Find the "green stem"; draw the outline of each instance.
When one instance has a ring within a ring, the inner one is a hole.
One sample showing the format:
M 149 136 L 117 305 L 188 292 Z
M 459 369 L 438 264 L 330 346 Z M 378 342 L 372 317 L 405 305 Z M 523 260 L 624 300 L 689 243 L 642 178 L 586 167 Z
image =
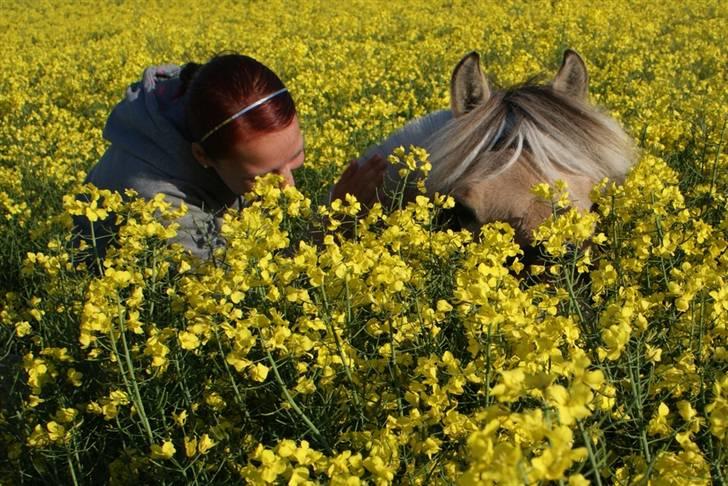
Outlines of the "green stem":
M 134 367 L 131 358 L 128 345 L 125 334 L 125 328 L 123 314 L 122 312 L 119 313 L 120 333 L 122 340 L 122 345 L 124 349 L 124 355 L 126 362 L 134 393 L 135 405 L 147 433 L 150 445 L 154 443 L 154 438 L 152 430 L 145 412 L 138 385 L 134 372 Z M 120 311 L 122 310 L 120 299 L 117 293 L 117 304 Z
M 68 465 L 74 485 L 78 486 L 78 482 L 74 468 L 71 460 L 70 455 L 67 458 Z
M 96 237 L 93 222 L 90 222 L 91 235 L 92 239 L 94 253 L 95 259 L 100 275 L 103 275 L 103 266 L 100 259 L 98 250 L 97 245 Z
M 360 419 L 364 422 L 364 413 L 362 404 L 356 389 L 356 385 L 354 381 L 344 353 L 337 333 L 330 316 L 327 297 L 323 283 L 321 287 L 321 293 L 326 314 L 327 317 L 326 322 L 333 337 L 339 356 L 341 360 L 348 380 L 351 385 L 351 388 L 355 405 L 359 411 Z M 351 316 L 350 297 L 348 284 L 348 280 L 344 279 L 347 305 L 347 322 L 351 322 Z
M 589 458 L 594 472 L 594 477 L 598 486 L 601 486 L 602 484 L 597 462 L 596 457 L 592 448 L 590 439 L 584 430 L 583 425 L 581 421 L 577 421 L 580 430 L 587 449 Z
M 252 421 L 249 410 L 244 405 L 244 401 L 241 395 L 234 376 L 228 365 L 225 354 L 223 350 L 218 331 L 217 327 L 218 325 L 214 323 L 213 328 L 221 358 L 226 371 L 230 379 L 238 405 L 241 407 L 246 418 L 250 421 Z
M 122 363 L 122 359 L 117 346 L 113 328 L 109 332 L 111 347 L 116 361 L 125 386 L 126 390 L 129 395 L 133 397 L 132 387 L 127 377 L 127 375 Z M 145 432 L 139 427 L 139 431 L 143 434 Z M 140 425 L 136 422 L 134 423 L 138 426 Z
M 270 353 L 270 351 L 266 349 L 267 358 L 273 370 L 277 382 L 281 388 L 287 401 L 291 407 L 300 417 L 303 421 L 324 446 L 326 449 L 331 450 L 331 449 L 321 433 L 318 429 L 301 409 L 290 394 L 279 372 L 275 361 Z

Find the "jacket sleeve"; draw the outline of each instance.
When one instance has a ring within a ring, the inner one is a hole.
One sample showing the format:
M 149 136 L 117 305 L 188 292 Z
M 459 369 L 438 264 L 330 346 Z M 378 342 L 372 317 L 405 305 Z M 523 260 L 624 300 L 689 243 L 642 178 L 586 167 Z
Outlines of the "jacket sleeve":
M 213 214 L 203 210 L 198 206 L 185 203 L 188 209 L 187 213 L 175 221 L 179 224 L 176 236 L 170 239 L 169 243 L 179 243 L 192 254 L 203 260 L 208 260 L 212 258 L 213 251 L 217 248 L 225 246 L 225 239 L 219 234 L 223 221 L 222 217 Z M 166 195 L 167 199 L 177 206 L 182 202 L 178 197 Z

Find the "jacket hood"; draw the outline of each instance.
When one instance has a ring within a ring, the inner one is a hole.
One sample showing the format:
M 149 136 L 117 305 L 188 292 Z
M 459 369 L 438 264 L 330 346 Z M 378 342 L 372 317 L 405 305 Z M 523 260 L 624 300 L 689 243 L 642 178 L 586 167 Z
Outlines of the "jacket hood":
M 214 169 L 204 169 L 193 156 L 191 146 L 191 136 L 188 130 L 184 110 L 186 95 L 181 93 L 180 66 L 173 64 L 162 64 L 147 67 L 143 72 L 140 80 L 131 84 L 126 90 L 124 99 L 114 107 L 104 127 L 103 137 L 119 148 L 144 161 L 170 180 L 199 190 L 204 199 L 217 201 L 222 205 L 234 201 L 237 196 L 227 187 Z

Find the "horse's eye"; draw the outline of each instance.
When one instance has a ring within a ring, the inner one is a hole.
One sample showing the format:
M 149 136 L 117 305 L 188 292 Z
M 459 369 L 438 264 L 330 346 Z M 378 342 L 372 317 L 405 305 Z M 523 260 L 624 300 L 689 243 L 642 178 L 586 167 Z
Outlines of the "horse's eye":
M 467 228 L 477 222 L 476 216 L 473 210 L 467 206 L 456 200 L 454 207 L 446 210 L 441 210 L 438 216 L 436 224 L 443 229 L 448 228 L 454 231 L 459 231 Z
M 459 228 L 466 228 L 470 227 L 477 222 L 477 218 L 474 211 L 469 207 L 465 205 L 458 201 L 457 200 L 453 209 L 454 214 L 455 218 L 459 224 Z

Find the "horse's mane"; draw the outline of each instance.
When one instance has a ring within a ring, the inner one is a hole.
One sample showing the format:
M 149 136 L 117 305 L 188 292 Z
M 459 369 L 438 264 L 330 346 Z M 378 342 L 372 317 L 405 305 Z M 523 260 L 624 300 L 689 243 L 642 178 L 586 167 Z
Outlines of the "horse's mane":
M 528 167 L 549 181 L 562 177 L 565 172 L 588 176 L 596 182 L 606 177 L 621 184 L 636 155 L 632 140 L 614 119 L 586 102 L 558 92 L 548 85 L 536 84 L 531 80 L 506 90 L 494 90 L 487 101 L 466 114 L 453 119 L 434 135 L 428 144 L 432 169 L 428 182 L 429 192 L 449 193 L 457 183 L 493 177 L 507 169 L 519 159 L 527 161 Z

